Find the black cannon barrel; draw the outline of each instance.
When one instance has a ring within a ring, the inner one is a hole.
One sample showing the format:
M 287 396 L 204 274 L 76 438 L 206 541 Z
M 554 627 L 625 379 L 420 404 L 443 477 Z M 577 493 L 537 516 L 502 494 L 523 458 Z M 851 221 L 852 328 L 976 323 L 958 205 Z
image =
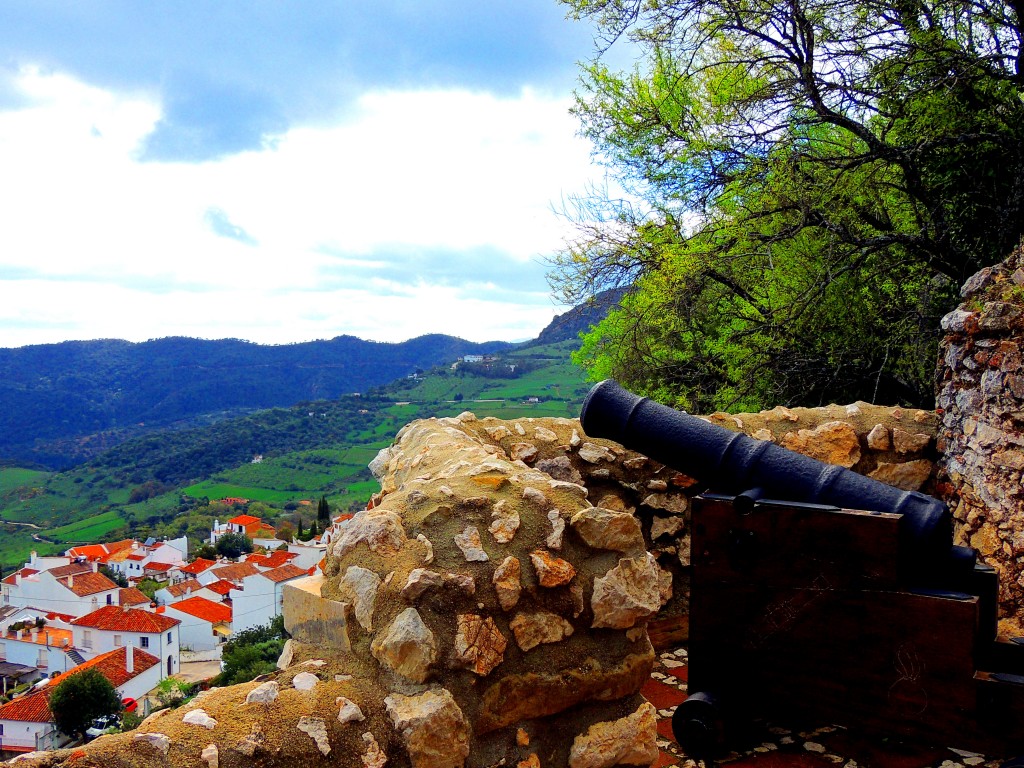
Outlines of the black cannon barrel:
M 900 542 L 911 569 L 932 573 L 937 569 L 948 569 L 951 554 L 961 558 L 963 553 L 952 552 L 952 518 L 946 506 L 937 499 L 918 492 L 904 491 L 840 467 L 827 464 L 766 441 L 756 440 L 631 393 L 612 379 L 595 384 L 585 399 L 580 418 L 583 429 L 589 436 L 611 439 L 693 477 L 716 491 L 735 495 L 757 488 L 756 495 L 773 499 L 831 505 L 843 508 L 900 513 Z

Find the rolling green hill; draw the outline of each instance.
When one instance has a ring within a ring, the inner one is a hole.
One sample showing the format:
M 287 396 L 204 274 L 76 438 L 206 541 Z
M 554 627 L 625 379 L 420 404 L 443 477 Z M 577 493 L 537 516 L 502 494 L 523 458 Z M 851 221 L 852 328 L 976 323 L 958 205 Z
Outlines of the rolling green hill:
M 199 427 L 160 431 L 125 441 L 77 467 L 60 472 L 43 472 L 10 467 L 0 469 L 0 563 L 5 569 L 22 562 L 32 548 L 42 553 L 62 550 L 75 543 L 105 540 L 128 534 L 203 537 L 213 519 L 235 511 L 216 502 L 229 496 L 249 499 L 254 512 L 276 524 L 312 521 L 317 498 L 325 495 L 335 509 L 359 508 L 378 487 L 365 466 L 402 426 L 415 418 L 454 415 L 469 409 L 481 416 L 577 416 L 588 387 L 582 372 L 568 360 L 576 341 L 560 341 L 544 345 L 526 345 L 497 353 L 478 362 L 466 362 L 452 354 L 448 362 L 354 396 L 305 402 L 288 408 L 269 409 Z

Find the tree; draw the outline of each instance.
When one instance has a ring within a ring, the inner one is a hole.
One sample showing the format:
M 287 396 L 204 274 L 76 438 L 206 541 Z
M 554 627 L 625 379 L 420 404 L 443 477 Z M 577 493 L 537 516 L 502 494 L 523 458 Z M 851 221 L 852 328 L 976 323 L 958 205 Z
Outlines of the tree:
M 232 532 L 223 535 L 218 538 L 215 546 L 217 553 L 225 557 L 233 559 L 238 557 L 245 553 L 249 553 L 253 551 L 253 543 L 251 539 L 242 533 Z
M 202 558 L 210 560 L 215 560 L 217 557 L 217 551 L 215 547 L 208 542 L 204 542 L 194 549 L 193 552 L 195 558 Z
M 276 527 L 276 538 L 284 542 L 291 542 L 295 536 L 296 531 L 293 525 L 289 521 L 285 521 Z
M 49 697 L 48 704 L 58 728 L 67 735 L 85 738 L 85 731 L 95 718 L 120 712 L 122 706 L 120 697 L 111 682 L 95 668 L 88 668 L 81 671 L 67 674 L 64 679 L 57 684 Z
M 307 533 L 307 538 L 312 539 L 318 536 L 319 532 L 316 518 L 311 522 L 309 531 Z
M 303 523 L 301 515 L 298 515 L 296 519 L 296 532 L 295 534 L 296 540 L 303 540 Z
M 938 320 L 955 302 L 956 290 L 967 275 L 1009 253 L 1024 231 L 1024 114 L 1020 19 L 1014 3 L 964 0 L 672 0 L 668 2 L 565 0 L 577 17 L 593 17 L 607 46 L 625 35 L 645 54 L 633 73 L 616 73 L 600 61 L 587 65 L 574 112 L 629 200 L 623 201 L 603 189 L 575 202 L 579 236 L 553 261 L 552 286 L 573 304 L 615 285 L 631 287 L 621 306 L 588 335 L 578 357 L 595 378 L 609 376 L 668 402 L 695 409 L 756 408 L 780 402 L 868 399 L 930 404 Z
M 224 646 L 222 654 L 223 670 L 217 681 L 217 685 L 231 685 L 249 681 L 262 674 L 273 672 L 276 668 L 276 663 L 282 651 L 287 635 L 284 629 L 283 616 L 276 616 L 269 624 L 251 628 L 237 633 Z
M 330 524 L 331 516 L 330 508 L 325 496 L 321 496 L 318 506 L 317 518 L 322 525 L 322 526 L 326 526 Z
M 127 577 L 120 572 L 112 569 L 107 565 L 104 565 L 99 568 L 99 572 L 108 578 L 120 587 L 123 588 L 127 588 L 129 584 Z

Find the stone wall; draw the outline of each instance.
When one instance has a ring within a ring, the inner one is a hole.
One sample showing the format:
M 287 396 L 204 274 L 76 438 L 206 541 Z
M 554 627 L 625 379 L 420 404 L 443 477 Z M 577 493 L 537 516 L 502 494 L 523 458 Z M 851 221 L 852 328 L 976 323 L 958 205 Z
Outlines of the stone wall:
M 954 510 L 957 543 L 971 545 L 1000 573 L 1001 632 L 1024 636 L 1024 489 L 1021 482 L 1024 459 L 1024 362 L 1021 349 L 1024 326 L 1024 257 L 1019 249 L 1004 263 L 982 270 L 966 282 L 961 292 L 963 303 L 941 321 L 946 334 L 941 346 L 937 382 L 937 403 L 943 414 L 939 438 L 941 453 L 939 491 Z
M 654 663 L 647 628 L 660 620 L 685 629 L 688 588 L 690 498 L 703 488 L 696 480 L 613 443 L 586 437 L 577 421 L 560 419 L 480 420 L 467 413 L 456 419 L 433 419 L 409 424 L 371 466 L 382 485 L 367 508 L 339 530 L 322 574 L 286 589 L 286 623 L 292 634 L 276 674 L 244 685 L 212 690 L 180 709 L 155 713 L 133 733 L 102 737 L 80 750 L 33 754 L 18 761 L 24 766 L 48 766 L 305 766 L 322 763 L 359 768 L 492 766 L 598 768 L 621 764 L 647 765 L 656 758 L 655 710 L 637 694 Z M 708 420 L 910 488 L 928 487 L 933 469 L 935 414 L 858 404 L 817 409 L 779 408 L 758 414 L 713 414 Z

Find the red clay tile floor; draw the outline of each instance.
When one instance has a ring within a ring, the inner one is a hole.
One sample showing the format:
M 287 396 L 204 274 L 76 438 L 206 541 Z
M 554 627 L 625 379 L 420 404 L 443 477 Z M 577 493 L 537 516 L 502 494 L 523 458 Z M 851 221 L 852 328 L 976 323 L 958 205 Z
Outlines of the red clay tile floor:
M 855 735 L 843 727 L 825 726 L 809 730 L 793 730 L 777 725 L 768 725 L 765 742 L 740 752 L 732 752 L 722 757 L 717 764 L 728 768 L 999 768 L 1004 765 L 1008 756 L 994 757 L 971 752 Z M 654 768 L 698 768 L 701 764 L 687 757 L 675 742 L 671 728 L 671 718 L 676 706 L 687 697 L 687 653 L 685 648 L 660 653 L 651 677 L 640 692 L 658 709 L 658 742 L 660 756 Z

